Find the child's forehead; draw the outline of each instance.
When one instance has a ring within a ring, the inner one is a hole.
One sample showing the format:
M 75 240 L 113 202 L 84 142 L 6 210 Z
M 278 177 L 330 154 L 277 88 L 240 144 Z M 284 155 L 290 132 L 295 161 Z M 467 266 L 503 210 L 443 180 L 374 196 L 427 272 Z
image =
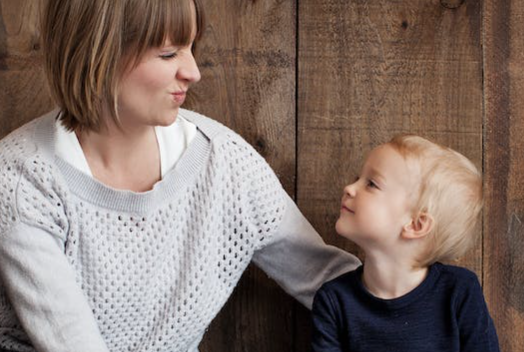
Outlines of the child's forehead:
M 407 158 L 391 145 L 387 144 L 383 144 L 370 151 L 366 158 L 362 169 L 367 172 L 377 174 L 385 178 L 392 177 L 396 177 L 412 184 L 420 181 L 420 163 L 414 158 Z
M 379 165 L 388 164 L 401 166 L 406 164 L 406 159 L 397 149 L 393 147 L 388 144 L 383 144 L 376 147 L 370 151 L 367 155 L 365 159 L 365 165 Z

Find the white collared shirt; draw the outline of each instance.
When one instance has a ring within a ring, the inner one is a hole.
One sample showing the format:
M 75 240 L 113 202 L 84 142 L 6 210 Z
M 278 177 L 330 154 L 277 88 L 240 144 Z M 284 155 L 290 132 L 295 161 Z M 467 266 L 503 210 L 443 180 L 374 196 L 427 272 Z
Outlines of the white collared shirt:
M 174 123 L 169 126 L 155 126 L 155 132 L 160 153 L 161 175 L 163 178 L 167 172 L 174 167 L 195 136 L 197 131 L 196 125 L 183 118 L 182 116 L 178 116 Z M 67 131 L 60 121 L 56 120 L 57 133 L 55 147 L 56 154 L 65 161 L 91 177 L 93 176 L 86 158 L 78 139 L 75 133 Z

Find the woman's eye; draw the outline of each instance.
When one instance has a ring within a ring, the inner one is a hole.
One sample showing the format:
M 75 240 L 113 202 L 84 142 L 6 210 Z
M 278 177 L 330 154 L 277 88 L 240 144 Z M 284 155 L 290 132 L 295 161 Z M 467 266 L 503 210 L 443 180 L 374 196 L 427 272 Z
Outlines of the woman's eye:
M 171 53 L 161 54 L 160 57 L 161 58 L 165 60 L 168 60 L 176 57 L 177 56 L 177 52 L 173 52 Z

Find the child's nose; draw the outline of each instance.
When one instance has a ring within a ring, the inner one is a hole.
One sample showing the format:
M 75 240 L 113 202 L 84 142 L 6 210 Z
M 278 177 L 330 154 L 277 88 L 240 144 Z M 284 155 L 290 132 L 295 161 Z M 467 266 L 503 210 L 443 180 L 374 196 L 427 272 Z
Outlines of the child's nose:
M 354 182 L 354 183 L 347 185 L 344 189 L 344 193 L 350 197 L 354 197 L 356 194 L 356 183 L 358 182 Z

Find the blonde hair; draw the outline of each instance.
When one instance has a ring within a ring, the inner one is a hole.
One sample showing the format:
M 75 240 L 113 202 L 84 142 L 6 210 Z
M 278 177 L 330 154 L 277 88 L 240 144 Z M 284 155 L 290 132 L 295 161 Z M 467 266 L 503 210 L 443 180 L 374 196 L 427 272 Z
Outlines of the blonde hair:
M 477 238 L 475 229 L 483 203 L 481 175 L 472 162 L 464 156 L 450 148 L 444 147 L 418 136 L 406 135 L 394 137 L 388 144 L 397 150 L 408 162 L 413 161 L 420 165 L 421 176 L 419 192 L 414 211 L 415 215 L 424 212 L 430 215 L 433 219 L 433 228 L 427 236 L 428 244 L 417 263 L 425 267 L 437 261 L 444 261 L 453 260 L 461 256 L 474 245 Z
M 124 71 L 138 63 L 147 49 L 161 46 L 168 38 L 174 46 L 185 46 L 191 43 L 193 31 L 196 30 L 195 44 L 200 38 L 203 27 L 203 12 L 198 0 L 48 0 L 44 11 L 42 25 L 42 42 L 46 73 L 52 95 L 62 111 L 60 118 L 67 130 L 100 130 L 104 123 L 101 119 L 103 106 L 108 106 L 113 120 L 118 126 L 117 98 L 119 81 Z M 193 28 L 195 19 L 192 13 L 191 3 L 195 5 L 197 29 Z

